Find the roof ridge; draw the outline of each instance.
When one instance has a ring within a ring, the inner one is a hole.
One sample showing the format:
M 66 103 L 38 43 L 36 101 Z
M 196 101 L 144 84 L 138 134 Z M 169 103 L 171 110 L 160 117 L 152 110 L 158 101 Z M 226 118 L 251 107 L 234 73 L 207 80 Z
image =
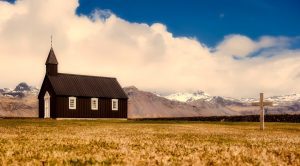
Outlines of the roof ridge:
M 89 77 L 103 78 L 112 79 L 116 79 L 116 77 L 108 77 L 100 76 L 86 75 L 78 74 L 64 73 L 58 73 L 58 75 L 67 75 L 76 76 Z

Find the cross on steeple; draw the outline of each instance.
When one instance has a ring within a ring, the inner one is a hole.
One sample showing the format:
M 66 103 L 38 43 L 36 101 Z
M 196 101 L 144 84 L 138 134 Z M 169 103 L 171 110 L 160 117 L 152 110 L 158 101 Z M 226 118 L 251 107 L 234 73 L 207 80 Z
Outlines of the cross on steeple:
M 51 49 L 52 47 L 52 34 L 51 36 Z

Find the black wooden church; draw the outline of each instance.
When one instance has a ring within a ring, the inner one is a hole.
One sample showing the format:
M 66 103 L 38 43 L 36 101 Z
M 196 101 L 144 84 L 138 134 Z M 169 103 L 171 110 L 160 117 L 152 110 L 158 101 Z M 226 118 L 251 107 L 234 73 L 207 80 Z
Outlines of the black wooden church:
M 38 96 L 39 102 L 39 118 L 127 118 L 128 102 L 128 97 L 121 87 L 116 78 L 90 76 L 58 73 L 58 62 L 52 47 L 51 48 L 45 64 L 46 66 L 46 73 Z

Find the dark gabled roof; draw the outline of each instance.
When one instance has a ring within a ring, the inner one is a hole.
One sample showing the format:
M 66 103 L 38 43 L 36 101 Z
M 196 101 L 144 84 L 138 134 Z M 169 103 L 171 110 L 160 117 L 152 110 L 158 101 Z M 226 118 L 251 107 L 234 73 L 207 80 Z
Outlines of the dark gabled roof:
M 55 55 L 53 48 L 52 49 L 52 46 L 50 50 L 45 64 L 47 65 L 48 64 L 56 64 L 57 66 L 58 62 Z
M 59 73 L 59 74 L 55 76 L 51 76 L 49 75 L 47 76 L 49 79 L 54 91 L 56 95 L 67 96 L 71 96 L 92 97 L 115 98 L 123 98 L 127 99 L 128 98 L 126 94 L 121 87 L 116 78 L 105 77 L 87 76 L 81 75 L 65 74 Z

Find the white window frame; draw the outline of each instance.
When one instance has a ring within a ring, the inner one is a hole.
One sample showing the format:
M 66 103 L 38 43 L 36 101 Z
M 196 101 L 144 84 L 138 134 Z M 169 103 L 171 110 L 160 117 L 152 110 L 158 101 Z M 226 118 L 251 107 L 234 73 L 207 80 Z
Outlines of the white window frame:
M 91 110 L 98 110 L 98 98 L 91 98 Z M 92 104 L 95 102 L 95 105 Z
M 117 111 L 118 109 L 118 99 L 112 99 L 112 109 L 113 111 Z M 116 105 L 116 107 L 114 107 L 114 102 Z
M 69 109 L 74 110 L 76 109 L 76 97 L 69 97 Z M 72 107 L 71 102 L 73 100 L 74 104 Z

